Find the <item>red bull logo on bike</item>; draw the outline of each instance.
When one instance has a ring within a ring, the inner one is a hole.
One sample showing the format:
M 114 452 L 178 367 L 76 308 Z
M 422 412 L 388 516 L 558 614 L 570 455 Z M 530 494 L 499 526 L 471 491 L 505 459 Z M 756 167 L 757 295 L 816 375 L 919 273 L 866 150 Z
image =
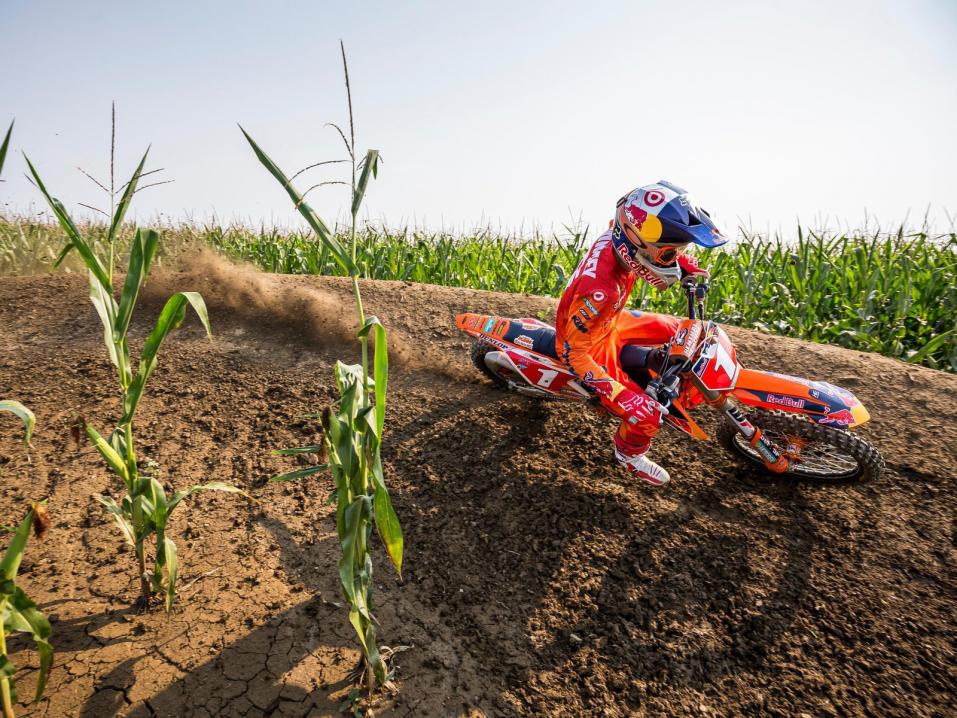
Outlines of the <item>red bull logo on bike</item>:
M 780 395 L 768 394 L 765 401 L 769 404 L 781 406 L 796 409 L 801 409 L 805 407 L 806 401 L 803 399 Z
M 855 423 L 855 418 L 852 412 L 847 409 L 842 409 L 828 414 L 819 420 L 819 424 L 834 424 L 842 426 L 847 426 Z

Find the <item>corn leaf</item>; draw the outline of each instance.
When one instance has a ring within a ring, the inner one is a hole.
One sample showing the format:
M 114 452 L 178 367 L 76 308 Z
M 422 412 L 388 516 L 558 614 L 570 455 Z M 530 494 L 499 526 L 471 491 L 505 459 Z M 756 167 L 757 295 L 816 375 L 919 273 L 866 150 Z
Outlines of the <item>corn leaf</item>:
M 125 429 L 121 427 L 117 427 L 111 433 L 109 443 L 120 456 L 127 456 L 127 445 Z
M 377 173 L 379 158 L 379 152 L 376 150 L 369 150 L 364 160 L 362 170 L 354 192 L 351 213 L 354 220 L 357 215 L 359 210 L 371 175 L 377 177 Z
M 951 340 L 955 333 L 954 329 L 936 336 L 913 354 L 906 359 L 913 363 L 919 363 L 946 343 Z
M 146 341 L 141 354 L 139 368 L 127 393 L 124 404 L 124 414 L 119 423 L 126 424 L 131 421 L 144 390 L 147 380 L 157 364 L 157 353 L 162 343 L 171 331 L 175 330 L 184 321 L 187 304 L 192 306 L 202 323 L 208 335 L 212 335 L 206 307 L 201 294 L 194 292 L 179 292 L 168 299 L 152 331 Z
M 110 497 L 100 496 L 96 496 L 97 500 L 102 504 L 111 515 L 116 523 L 128 544 L 135 547 L 136 541 L 132 525 L 124 513 L 122 507 L 116 504 L 115 500 Z
M 59 254 L 54 264 L 55 268 L 61 263 L 71 249 L 76 249 L 83 259 L 84 263 L 108 292 L 112 293 L 112 284 L 106 270 L 89 245 L 84 240 L 61 202 L 50 195 L 30 160 L 25 156 L 26 161 L 36 184 L 68 237 L 68 244 Z
M 344 510 L 344 533 L 341 538 L 342 555 L 339 561 L 339 568 L 340 578 L 346 598 L 352 606 L 357 605 L 358 598 L 356 590 L 356 562 L 358 546 L 364 526 L 364 518 L 368 501 L 368 496 L 356 496 Z
M 293 186 L 281 169 L 265 154 L 247 132 L 240 125 L 240 129 L 252 148 L 257 157 L 263 165 L 283 187 L 294 203 L 297 209 L 320 239 L 329 249 L 346 272 L 352 274 L 354 267 L 351 257 L 321 219 Z
M 117 232 L 122 223 L 136 189 L 139 180 L 141 175 L 150 149 L 148 147 L 143 156 L 132 177 L 125 187 L 124 191 L 119 202 L 116 207 L 111 223 L 108 235 L 108 239 L 111 243 L 115 241 Z
M 388 352 L 385 328 L 377 317 L 371 316 L 366 321 L 359 333 L 360 337 L 368 335 L 369 331 L 374 328 L 375 334 L 374 376 L 377 436 L 381 438 L 384 426 L 385 418 L 386 395 L 388 380 Z
M 9 400 L 0 400 L 0 411 L 10 412 L 19 418 L 23 422 L 25 429 L 25 443 L 29 445 L 35 426 L 35 416 L 32 411 L 17 401 Z
M 276 456 L 288 456 L 304 454 L 317 454 L 322 452 L 324 448 L 323 445 L 310 445 L 308 446 L 298 447 L 278 449 L 272 451 L 272 454 Z
M 130 514 L 134 528 L 134 533 L 135 543 L 139 544 L 155 530 L 155 526 L 150 518 L 153 514 L 153 505 L 145 495 L 140 494 L 132 497 Z
M 385 485 L 380 458 L 377 451 L 373 467 L 374 486 L 373 505 L 376 527 L 392 562 L 401 578 L 404 544 L 402 529 L 391 502 L 391 498 Z
M 33 522 L 34 510 L 31 508 L 15 532 L 12 540 L 8 547 L 0 564 L 0 580 L 7 581 L 12 581 L 16 578 Z
M 40 658 L 40 669 L 35 697 L 36 702 L 42 697 L 52 662 L 53 650 L 47 639 L 51 633 L 51 627 L 49 621 L 19 587 L 15 587 L 12 595 L 9 600 L 8 611 L 5 623 L 7 629 L 31 634 Z
M 113 335 L 116 340 L 126 335 L 139 292 L 149 272 L 151 264 L 157 248 L 159 235 L 153 230 L 137 230 L 133 240 L 125 282 L 113 326 Z
M 306 477 L 323 471 L 329 468 L 328 463 L 314 466 L 303 468 L 274 476 L 269 479 L 270 482 L 283 482 Z
M 167 514 L 170 514 L 183 499 L 193 494 L 204 491 L 220 491 L 230 493 L 236 493 L 241 495 L 252 501 L 256 500 L 246 492 L 232 485 L 217 481 L 203 485 L 195 485 L 188 489 L 183 491 L 176 492 L 167 507 Z
M 164 488 L 155 478 L 149 477 L 140 477 L 148 481 L 147 489 L 149 508 L 149 518 L 158 531 L 165 529 L 168 517 L 168 504 Z M 148 507 L 144 501 L 144 510 Z
M 91 300 L 104 328 L 104 341 L 112 363 L 120 370 L 121 364 L 121 357 L 116 342 L 114 330 L 117 306 L 113 296 L 91 271 L 90 276 L 90 286 L 89 295 Z M 122 357 L 125 366 L 127 357 Z
M 171 612 L 175 596 L 175 586 L 178 575 L 178 558 L 175 543 L 169 538 L 164 536 L 161 542 L 157 556 L 157 566 L 165 568 L 167 576 L 167 582 L 165 602 L 167 613 Z
M 377 443 L 378 439 L 378 427 L 376 421 L 375 406 L 368 406 L 358 411 L 353 426 L 354 431 L 361 441 L 365 440 L 368 441 L 371 436 Z
M 360 611 L 353 607 L 350 609 L 349 616 L 350 623 L 352 624 L 359 638 L 365 653 L 369 653 L 369 646 L 366 639 L 364 621 Z
M 117 452 L 110 443 L 105 440 L 96 430 L 93 426 L 87 423 L 84 428 L 89 438 L 93 441 L 94 445 L 112 470 L 123 479 L 129 489 L 131 483 L 129 470 L 123 459 Z
M 0 145 L 0 174 L 2 174 L 2 170 L 4 165 L 15 121 L 12 121 L 6 133 L 3 141 Z

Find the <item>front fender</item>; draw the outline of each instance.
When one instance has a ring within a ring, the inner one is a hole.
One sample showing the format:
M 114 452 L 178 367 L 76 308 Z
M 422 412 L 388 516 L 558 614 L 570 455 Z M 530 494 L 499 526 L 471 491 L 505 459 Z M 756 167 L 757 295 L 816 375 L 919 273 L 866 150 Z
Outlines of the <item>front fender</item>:
M 777 373 L 741 368 L 735 388 L 731 391 L 743 404 L 773 410 L 804 414 L 813 418 L 817 423 L 833 425 L 838 428 L 848 428 L 858 426 L 869 420 L 869 413 L 860 401 L 850 391 L 826 382 L 814 381 Z

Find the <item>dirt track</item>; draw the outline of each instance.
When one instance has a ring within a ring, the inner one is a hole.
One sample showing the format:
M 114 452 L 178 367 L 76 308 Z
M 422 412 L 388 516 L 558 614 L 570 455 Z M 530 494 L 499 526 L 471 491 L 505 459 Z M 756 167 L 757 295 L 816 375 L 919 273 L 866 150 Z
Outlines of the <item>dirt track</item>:
M 406 535 L 406 574 L 401 585 L 386 562 L 377 563 L 379 616 L 385 643 L 412 646 L 398 657 L 399 697 L 376 708 L 376 716 L 718 716 L 951 716 L 957 711 L 955 462 L 957 377 L 869 355 L 732 329 L 745 364 L 846 384 L 865 402 L 875 419 L 861 430 L 883 450 L 890 467 L 878 485 L 824 489 L 771 481 L 740 467 L 711 445 L 664 431 L 654 449 L 674 479 L 664 491 L 635 485 L 609 463 L 612 426 L 578 407 L 543 405 L 494 391 L 470 366 L 452 316 L 463 309 L 533 317 L 553 310 L 552 300 L 390 282 L 363 284 L 368 309 L 382 317 L 397 351 L 390 387 L 386 445 L 387 475 Z M 172 529 L 184 568 L 180 605 L 174 616 L 134 614 L 133 558 L 92 496 L 118 488 L 90 447 L 73 445 L 68 428 L 77 410 L 102 429 L 117 418 L 117 400 L 99 326 L 81 277 L 0 278 L 0 397 L 16 398 L 35 409 L 39 429 L 28 461 L 12 418 L 0 421 L 0 525 L 16 522 L 30 498 L 49 496 L 53 528 L 43 542 L 30 545 L 22 585 L 54 620 L 55 666 L 42 704 L 20 709 L 23 716 L 334 716 L 356 654 L 336 580 L 337 545 L 325 481 L 288 485 L 266 484 L 267 476 L 296 464 L 270 455 L 271 448 L 306 443 L 317 427 L 298 417 L 325 405 L 334 394 L 331 363 L 351 356 L 348 285 L 340 280 L 260 276 L 205 262 L 191 274 L 154 277 L 134 325 L 140 342 L 170 289 L 199 289 L 208 301 L 215 337 L 206 341 L 194 318 L 168 341 L 141 407 L 138 435 L 142 454 L 161 462 L 160 478 L 177 488 L 212 479 L 234 482 L 260 498 L 258 507 L 231 495 L 199 495 L 180 511 Z M 17 639 L 14 662 L 35 667 L 36 657 Z M 21 696 L 31 695 L 34 678 L 26 672 L 20 681 Z

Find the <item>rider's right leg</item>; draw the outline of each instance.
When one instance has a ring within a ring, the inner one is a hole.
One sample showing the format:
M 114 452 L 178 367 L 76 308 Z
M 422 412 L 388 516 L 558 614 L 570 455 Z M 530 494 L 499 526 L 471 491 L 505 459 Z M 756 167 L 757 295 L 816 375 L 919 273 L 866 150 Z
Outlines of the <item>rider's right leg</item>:
M 614 444 L 615 457 L 619 464 L 635 476 L 653 485 L 658 486 L 668 483 L 670 479 L 668 472 L 662 467 L 646 456 L 652 440 L 643 433 L 636 433 L 633 426 L 629 425 L 627 421 L 623 421 L 615 435 Z
M 609 411 L 622 419 L 614 438 L 614 455 L 617 462 L 631 474 L 651 484 L 658 486 L 667 483 L 670 479 L 667 471 L 647 456 L 652 440 L 661 426 L 656 419 L 639 420 L 634 414 L 626 414 L 613 402 L 603 400 L 603 404 Z

